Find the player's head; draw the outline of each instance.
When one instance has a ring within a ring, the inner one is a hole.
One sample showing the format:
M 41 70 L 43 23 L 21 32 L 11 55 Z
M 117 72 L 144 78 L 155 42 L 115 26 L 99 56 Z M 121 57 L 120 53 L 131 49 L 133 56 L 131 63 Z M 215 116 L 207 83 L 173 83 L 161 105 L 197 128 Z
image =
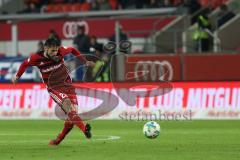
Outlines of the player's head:
M 60 41 L 58 39 L 52 38 L 50 38 L 46 40 L 44 44 L 44 50 L 45 54 L 47 57 L 48 58 L 52 59 L 56 56 L 57 56 L 58 51 L 60 47 Z

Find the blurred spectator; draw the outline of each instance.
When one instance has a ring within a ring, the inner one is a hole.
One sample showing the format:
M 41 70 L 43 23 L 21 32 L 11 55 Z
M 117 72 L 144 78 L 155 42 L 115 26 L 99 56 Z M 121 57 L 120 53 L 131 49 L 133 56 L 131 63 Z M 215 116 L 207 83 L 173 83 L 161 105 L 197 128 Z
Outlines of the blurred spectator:
M 147 3 L 147 8 L 159 8 L 160 7 L 159 2 L 159 0 L 149 0 L 148 5 Z
M 128 40 L 128 35 L 127 34 L 123 32 L 122 27 L 123 26 L 120 26 L 119 35 L 119 41 Z M 117 42 L 116 41 L 115 37 L 116 39 L 116 34 L 114 33 L 109 39 L 109 41 Z
M 162 7 L 172 7 L 172 4 L 170 0 L 161 0 L 160 5 Z
M 39 41 L 37 45 L 37 52 L 42 52 L 44 49 L 44 45 L 43 41 Z
M 101 53 L 102 51 L 103 53 L 103 44 L 102 43 L 98 43 L 96 36 L 92 36 L 91 38 L 90 36 L 90 51 L 93 50 L 95 51 L 96 56 L 100 57 Z
M 217 26 L 219 27 L 221 26 L 235 16 L 235 14 L 231 11 L 229 10 L 227 5 L 223 4 L 225 5 L 221 5 L 220 7 L 220 11 L 217 17 Z
M 35 3 L 31 2 L 26 4 L 27 6 L 28 7 L 24 10 L 17 13 L 39 13 L 40 11 L 39 7 L 38 9 Z
M 210 43 L 211 38 L 209 34 L 211 27 L 210 22 L 207 15 L 199 15 L 198 18 L 197 25 L 193 34 L 193 39 L 195 40 L 197 48 L 196 46 L 196 48 L 198 52 L 208 52 L 210 48 L 211 42 Z
M 98 4 L 96 0 L 92 0 L 91 5 L 91 10 L 95 10 L 93 11 L 98 10 L 99 10 L 99 8 Z
M 119 5 L 119 9 L 125 9 L 126 8 L 128 4 L 128 0 L 118 0 Z
M 77 30 L 77 34 L 73 40 L 73 44 L 75 45 L 78 50 L 84 53 L 88 53 L 89 52 L 90 44 L 90 40 L 89 36 L 85 34 L 85 30 L 84 26 L 78 26 Z
M 108 2 L 109 1 L 103 0 L 97 0 L 97 8 L 95 9 L 100 10 L 110 10 L 111 8 Z
M 92 70 L 92 77 L 93 81 L 100 82 L 109 82 L 110 80 L 110 56 L 107 54 L 102 53 L 101 58 L 102 59 L 97 60 L 95 63 L 95 65 Z
M 228 7 L 226 5 L 222 5 L 221 7 L 220 5 L 220 9 L 217 15 L 217 18 L 221 18 L 222 17 L 228 13 Z

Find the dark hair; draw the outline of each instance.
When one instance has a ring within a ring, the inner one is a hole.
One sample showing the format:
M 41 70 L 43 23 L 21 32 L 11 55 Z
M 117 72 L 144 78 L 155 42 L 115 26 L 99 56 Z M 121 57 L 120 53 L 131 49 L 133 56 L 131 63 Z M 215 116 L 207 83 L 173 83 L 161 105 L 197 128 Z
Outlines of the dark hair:
M 77 31 L 80 31 L 85 32 L 85 27 L 83 26 L 78 26 L 77 29 Z
M 46 40 L 44 44 L 44 46 L 50 47 L 55 46 L 60 46 L 60 41 L 58 39 L 54 38 L 50 38 Z
M 224 4 L 220 6 L 220 9 L 226 11 L 228 10 L 228 6 Z

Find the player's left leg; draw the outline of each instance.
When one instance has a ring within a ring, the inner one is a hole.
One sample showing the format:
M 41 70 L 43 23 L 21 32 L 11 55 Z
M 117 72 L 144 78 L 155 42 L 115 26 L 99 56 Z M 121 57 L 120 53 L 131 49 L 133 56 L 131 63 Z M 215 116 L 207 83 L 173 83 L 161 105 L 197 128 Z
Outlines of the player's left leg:
M 49 144 L 50 145 L 57 145 L 61 143 L 61 142 L 65 137 L 72 129 L 74 126 L 74 125 L 71 121 L 67 120 L 64 122 L 64 127 L 61 132 L 57 137 L 56 139 L 50 141 Z

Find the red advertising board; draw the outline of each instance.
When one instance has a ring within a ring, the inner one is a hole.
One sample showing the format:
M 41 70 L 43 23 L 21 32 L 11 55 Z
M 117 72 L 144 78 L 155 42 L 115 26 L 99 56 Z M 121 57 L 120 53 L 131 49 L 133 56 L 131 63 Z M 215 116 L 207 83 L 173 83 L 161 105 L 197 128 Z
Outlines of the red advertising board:
M 183 56 L 182 63 L 184 65 L 183 72 L 183 80 L 190 81 L 215 81 L 219 80 L 223 81 L 234 80 L 240 80 L 240 74 L 239 70 L 240 66 L 240 55 L 238 54 L 226 54 L 222 55 L 216 54 L 212 54 L 210 55 L 189 55 Z
M 129 96 L 126 100 L 121 93 L 130 95 L 127 89 L 130 83 L 119 83 L 115 85 L 111 83 L 81 83 L 75 84 L 77 88 L 83 87 L 78 94 L 79 111 L 82 112 L 88 111 L 98 107 L 103 101 L 111 102 L 111 96 L 102 97 L 101 91 L 117 97 L 116 102 L 116 108 L 110 112 L 105 114 L 97 118 L 112 119 L 121 119 L 130 118 L 125 116 L 131 114 L 138 116 L 144 116 L 146 113 L 151 114 L 156 114 L 156 116 L 169 115 L 173 115 L 177 114 L 181 116 L 189 116 L 190 119 L 240 119 L 240 82 L 201 82 L 171 83 L 173 88 L 168 92 L 164 94 L 153 94 L 151 89 L 156 88 L 160 91 L 161 87 L 157 88 L 160 83 L 150 83 L 149 81 L 148 85 L 140 85 L 144 83 L 133 83 L 137 86 L 133 88 L 136 91 L 150 90 L 143 97 L 135 96 Z M 55 118 L 55 105 L 42 84 L 20 84 L 9 87 L 11 84 L 0 84 L 0 118 L 3 119 L 19 118 L 23 119 L 42 118 Z M 130 106 L 128 102 L 132 97 L 135 103 Z M 96 89 L 94 90 L 90 90 L 86 88 Z
M 90 35 L 94 35 L 100 38 L 108 38 L 114 33 L 115 23 L 116 20 L 107 18 L 100 19 L 90 19 L 84 20 L 86 19 L 74 20 L 65 19 L 57 20 L 44 20 L 40 21 L 22 22 L 18 22 L 18 36 L 19 40 L 37 40 L 46 39 L 48 36 L 50 30 L 53 29 L 59 34 L 60 38 L 64 39 L 68 39 L 72 38 L 76 35 L 77 31 L 77 26 L 85 26 L 86 33 Z M 132 31 L 131 37 L 145 37 L 152 33 L 153 30 L 159 30 L 163 27 L 171 22 L 176 17 L 172 16 L 173 17 L 159 17 L 145 18 L 147 17 L 141 18 L 130 18 L 120 19 L 119 22 L 121 24 L 122 28 L 125 32 L 131 33 Z M 2 31 L 0 35 L 0 41 L 5 41 L 11 39 L 11 25 L 3 23 L 0 23 L 0 30 Z
M 162 80 L 173 81 L 180 81 L 181 79 L 181 65 L 180 56 L 173 55 L 171 56 L 166 56 L 160 55 L 154 54 L 156 55 L 151 55 L 147 54 L 149 55 L 135 55 L 127 56 L 125 60 L 125 80 L 130 81 L 132 80 L 127 78 L 129 73 L 133 73 L 132 77 L 134 77 L 134 81 L 150 81 L 150 82 Z M 147 73 L 143 75 L 142 76 L 138 74 L 142 72 L 143 72 Z
M 240 80 L 240 73 L 238 70 L 240 67 L 240 54 L 204 54 L 196 55 L 198 54 L 184 55 L 166 55 L 156 54 L 152 55 L 146 54 L 137 55 L 128 55 L 125 59 L 125 80 L 129 80 L 127 74 L 132 73 L 133 75 L 129 77 L 135 77 L 135 81 L 158 81 L 158 79 L 170 81 L 233 81 Z M 145 76 L 141 75 L 140 72 L 144 72 Z

